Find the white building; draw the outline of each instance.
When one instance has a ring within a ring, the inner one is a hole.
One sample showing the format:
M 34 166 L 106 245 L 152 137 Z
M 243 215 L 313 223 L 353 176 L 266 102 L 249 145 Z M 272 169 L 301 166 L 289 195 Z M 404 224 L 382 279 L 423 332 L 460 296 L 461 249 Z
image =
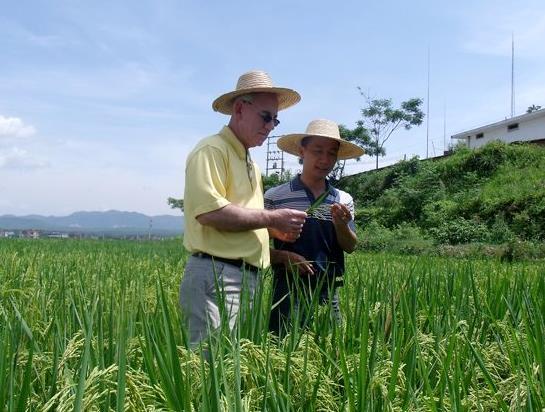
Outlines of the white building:
M 501 121 L 459 133 L 451 136 L 451 139 L 458 139 L 464 141 L 468 148 L 476 148 L 482 146 L 491 141 L 498 140 L 508 143 L 521 142 L 531 142 L 545 144 L 545 109 L 541 109 L 533 112 L 514 117 Z

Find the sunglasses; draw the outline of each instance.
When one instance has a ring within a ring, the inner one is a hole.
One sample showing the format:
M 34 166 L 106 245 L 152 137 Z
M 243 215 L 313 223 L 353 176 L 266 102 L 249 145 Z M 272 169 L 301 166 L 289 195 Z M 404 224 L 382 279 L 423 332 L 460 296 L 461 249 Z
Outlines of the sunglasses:
M 261 117 L 265 124 L 267 124 L 271 122 L 272 121 L 274 125 L 274 127 L 277 127 L 280 123 L 280 122 L 277 118 L 273 118 L 273 117 L 269 112 L 265 111 L 264 111 L 257 114 Z
M 266 111 L 263 111 L 258 113 L 258 114 L 262 119 L 265 124 L 267 124 L 271 122 L 273 122 L 275 128 L 276 127 L 280 124 L 280 121 L 276 118 L 272 116 L 270 112 Z M 241 100 L 245 103 L 250 105 L 254 104 L 250 101 L 246 100 Z

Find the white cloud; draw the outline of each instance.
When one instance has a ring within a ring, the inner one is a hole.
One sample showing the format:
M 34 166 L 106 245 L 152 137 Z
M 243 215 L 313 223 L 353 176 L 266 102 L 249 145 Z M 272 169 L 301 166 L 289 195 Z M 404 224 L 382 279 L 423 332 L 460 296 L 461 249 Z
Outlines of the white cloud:
M 0 169 L 34 169 L 43 168 L 49 166 L 48 162 L 36 157 L 25 149 L 15 146 L 10 147 L 9 142 L 15 139 L 20 139 L 29 137 L 35 134 L 36 130 L 33 126 L 25 124 L 20 118 L 14 117 L 8 117 L 0 115 L 0 143 L 4 140 L 5 144 L 0 149 Z
M 37 158 L 25 150 L 15 147 L 14 147 L 5 152 L 0 152 L 0 169 L 34 169 L 43 168 L 49 166 L 48 162 Z
M 0 114 L 0 138 L 21 138 L 28 137 L 34 135 L 36 131 L 34 127 L 30 125 L 25 125 L 23 121 L 19 118 L 15 117 L 5 117 Z

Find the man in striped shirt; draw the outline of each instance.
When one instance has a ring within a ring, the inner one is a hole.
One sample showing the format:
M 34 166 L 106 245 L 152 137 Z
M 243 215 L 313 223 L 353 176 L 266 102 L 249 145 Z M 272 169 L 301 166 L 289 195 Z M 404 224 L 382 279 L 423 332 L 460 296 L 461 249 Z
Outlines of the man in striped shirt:
M 307 127 L 306 133 L 286 135 L 279 139 L 278 146 L 282 150 L 300 157 L 303 165 L 302 173 L 289 182 L 270 189 L 264 195 L 265 209 L 289 208 L 307 212 L 307 218 L 299 236 L 289 235 L 270 229 L 269 231 L 274 240 L 274 248 L 271 252 L 274 276 L 273 305 L 270 322 L 270 330 L 282 335 L 287 325 L 294 321 L 303 327 L 310 321 L 314 307 L 311 302 L 322 304 L 330 303 L 333 319 L 339 323 L 340 317 L 337 288 L 339 284 L 338 280 L 344 273 L 344 252 L 350 253 L 355 249 L 357 241 L 354 222 L 354 206 L 352 198 L 349 194 L 332 186 L 326 178 L 338 160 L 360 157 L 364 149 L 341 138 L 337 124 L 330 120 L 313 120 Z

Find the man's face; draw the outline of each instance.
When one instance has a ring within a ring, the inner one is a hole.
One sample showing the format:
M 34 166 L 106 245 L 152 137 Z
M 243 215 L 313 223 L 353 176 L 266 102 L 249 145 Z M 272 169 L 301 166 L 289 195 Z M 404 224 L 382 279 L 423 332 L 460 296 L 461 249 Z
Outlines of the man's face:
M 301 158 L 303 159 L 303 173 L 311 177 L 320 178 L 326 178 L 333 168 L 336 162 L 339 149 L 339 142 L 325 137 L 311 136 L 313 137 L 307 138 L 306 146 L 301 146 L 300 151 Z
M 241 131 L 239 136 L 247 148 L 261 146 L 270 133 L 274 128 L 277 117 L 278 107 L 277 98 L 275 94 L 267 93 L 254 94 L 251 102 L 243 102 L 241 107 L 242 113 L 240 127 Z

